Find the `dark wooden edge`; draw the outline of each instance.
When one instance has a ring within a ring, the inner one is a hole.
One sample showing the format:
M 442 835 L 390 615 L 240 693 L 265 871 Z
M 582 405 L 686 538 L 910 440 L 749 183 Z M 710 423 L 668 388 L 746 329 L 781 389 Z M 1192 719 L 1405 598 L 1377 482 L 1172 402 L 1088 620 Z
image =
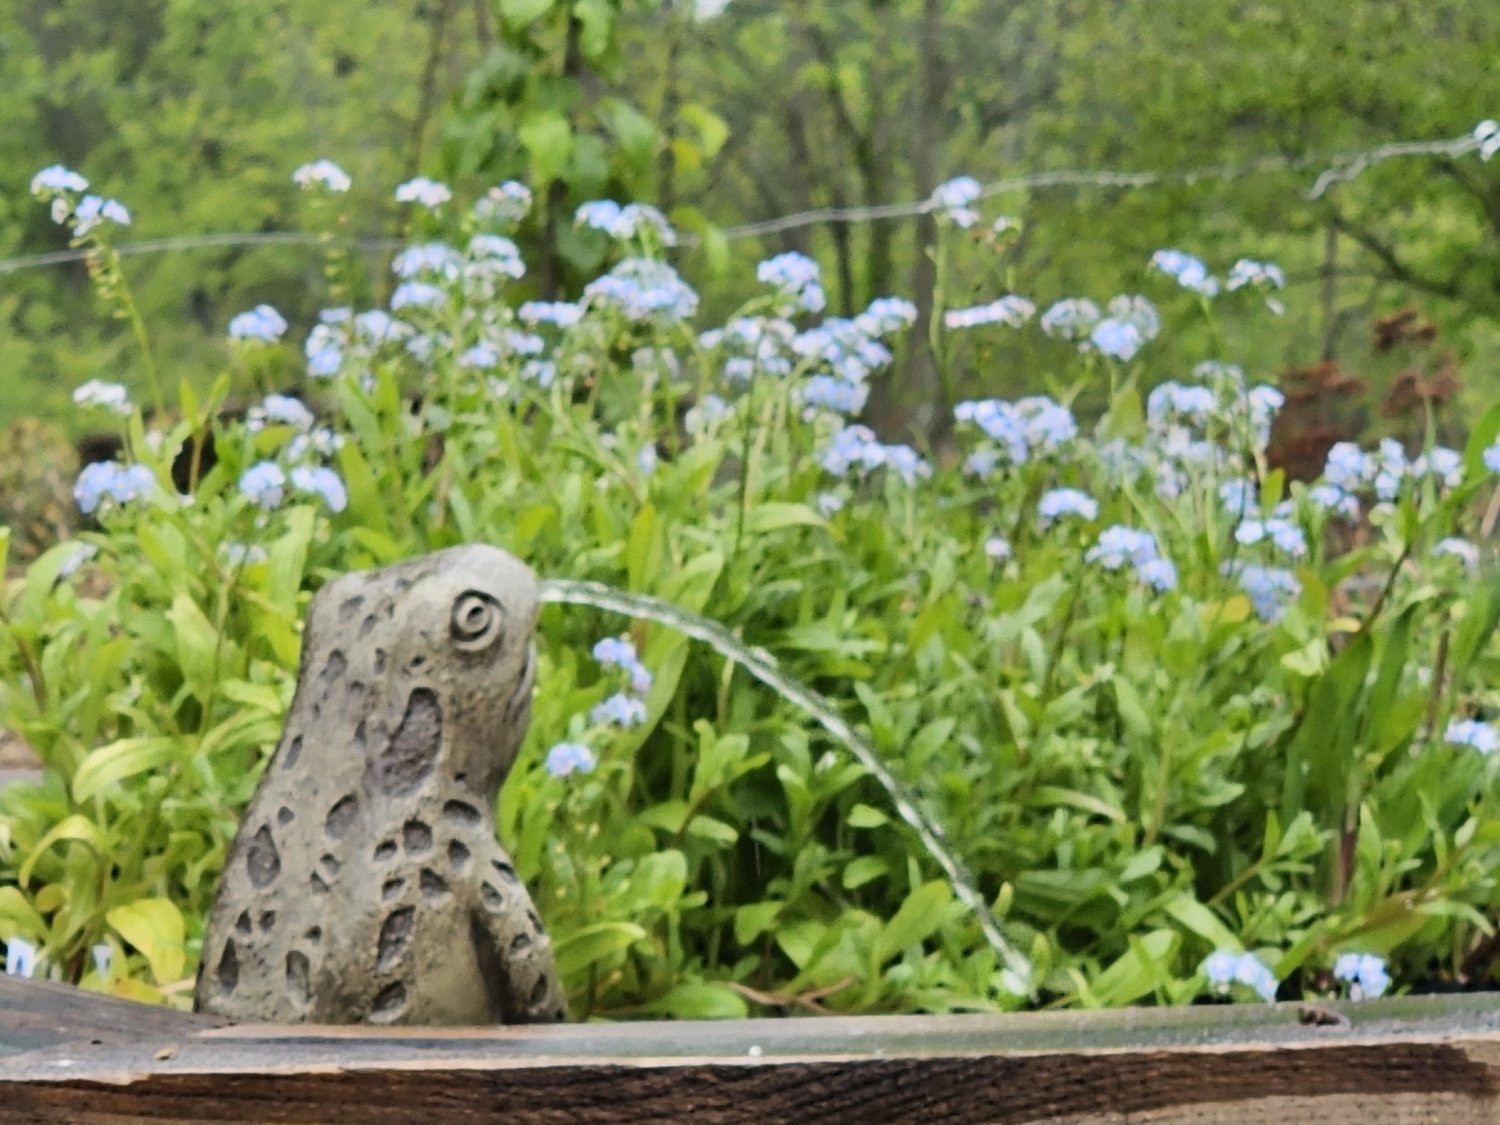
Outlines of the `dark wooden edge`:
M 1370 1124 L 1416 1114 L 1457 1121 L 1500 1121 L 1500 998 L 1479 995 L 1408 998 L 1354 1005 L 1250 1005 L 1084 1012 L 429 1029 L 222 1026 L 213 1020 L 105 999 L 56 986 L 0 979 L 0 1055 L 0 1121 L 352 1121 L 364 1125 L 411 1120 L 579 1122 L 688 1119 L 711 1122 L 803 1120 L 902 1121 L 1104 1121 L 1141 1113 L 1154 1120 L 1279 1120 L 1281 1111 Z

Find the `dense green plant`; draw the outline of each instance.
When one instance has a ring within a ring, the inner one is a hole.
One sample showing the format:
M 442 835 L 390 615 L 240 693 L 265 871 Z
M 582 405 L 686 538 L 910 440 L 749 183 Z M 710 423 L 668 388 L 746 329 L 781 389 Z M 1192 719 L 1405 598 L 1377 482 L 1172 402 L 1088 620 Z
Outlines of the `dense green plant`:
M 288 706 L 306 597 L 331 575 L 467 540 L 498 543 L 548 577 L 598 582 L 713 618 L 788 676 L 838 703 L 946 837 L 998 917 L 1005 946 L 990 941 L 880 779 L 792 700 L 672 627 L 561 603 L 544 611 L 532 729 L 499 803 L 501 835 L 537 894 L 578 1014 L 736 1015 L 753 1010 L 889 1011 L 1186 1001 L 1226 981 L 1224 958 L 1250 956 L 1245 985 L 1317 994 L 1342 953 L 1388 957 L 1398 983 L 1490 977 L 1483 951 L 1500 905 L 1493 713 L 1500 583 L 1479 510 L 1500 472 L 1500 409 L 1477 421 L 1465 451 L 1338 448 L 1321 482 L 1291 485 L 1264 464 L 1264 441 L 1280 397 L 1224 361 L 1176 353 L 1146 298 L 1058 302 L 1043 315 L 1019 296 L 936 313 L 928 331 L 948 364 L 1009 333 L 1071 375 L 1049 397 L 958 404 L 959 457 L 936 463 L 851 421 L 914 308 L 882 299 L 851 320 L 817 319 L 825 299 L 815 265 L 793 254 L 761 264 L 761 288 L 722 329 L 692 328 L 697 297 L 659 256 L 671 232 L 653 209 L 589 203 L 577 220 L 614 238 L 616 263 L 572 304 L 514 301 L 522 260 L 509 238 L 529 193 L 506 184 L 459 212 L 438 183 L 403 184 L 418 226 L 447 236 L 400 253 L 390 310 L 323 312 L 302 352 L 327 413 L 272 394 L 241 423 L 216 419 L 224 381 L 167 430 L 121 415 L 125 461 L 85 468 L 74 493 L 101 528 L 50 550 L 7 586 L 0 623 L 0 715 L 46 762 L 45 781 L 0 792 L 0 939 L 41 953 L 51 974 L 136 996 L 182 995 L 225 849 Z M 1188 255 L 1161 253 L 1156 282 L 1183 314 L 1252 322 L 1275 269 L 1242 260 L 1221 284 Z M 231 324 L 236 360 L 252 373 L 292 362 L 281 315 L 262 306 Z M 946 232 L 980 224 L 969 183 L 940 190 Z M 41 182 L 76 228 L 90 207 L 58 169 Z M 1104 413 L 1082 422 L 1066 403 L 1101 387 Z M 317 192 L 342 182 L 326 167 L 302 174 Z M 181 457 L 196 466 L 182 495 L 168 472 Z M 215 434 L 211 469 L 195 444 L 206 426 Z M 119 407 L 114 391 L 94 386 L 83 399 Z M 86 231 L 107 250 L 109 225 Z

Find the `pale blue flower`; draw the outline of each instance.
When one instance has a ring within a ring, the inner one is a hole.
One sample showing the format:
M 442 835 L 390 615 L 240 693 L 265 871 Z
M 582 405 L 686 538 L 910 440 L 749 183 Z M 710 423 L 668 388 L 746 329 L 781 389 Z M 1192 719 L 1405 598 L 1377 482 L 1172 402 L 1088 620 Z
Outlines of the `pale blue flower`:
M 1231 269 L 1226 284 L 1230 291 L 1249 285 L 1279 289 L 1284 288 L 1286 281 L 1283 271 L 1273 264 L 1245 258 L 1237 261 Z
M 1299 596 L 1302 588 L 1300 582 L 1291 572 L 1281 568 L 1265 567 L 1253 564 L 1238 564 L 1231 571 L 1238 577 L 1241 587 L 1248 596 L 1258 617 L 1267 622 L 1277 621 L 1284 613 L 1288 604 Z
M 408 279 L 427 274 L 439 277 L 446 281 L 453 281 L 459 276 L 463 262 L 463 255 L 455 248 L 441 241 L 408 246 L 392 260 L 392 271 L 401 278 Z
M 931 202 L 939 217 L 962 229 L 966 229 L 978 223 L 979 213 L 971 206 L 982 196 L 982 187 L 973 177 L 961 176 L 949 180 L 937 187 L 931 197 Z
M 1250 953 L 1236 953 L 1226 950 L 1217 950 L 1204 961 L 1200 970 L 1217 992 L 1228 992 L 1233 985 L 1237 984 L 1250 988 L 1266 1001 L 1274 1000 L 1279 985 L 1270 970 L 1260 959 Z
M 1375 461 L 1351 442 L 1338 442 L 1329 449 L 1323 476 L 1328 483 L 1345 492 L 1356 492 L 1373 479 L 1376 471 Z
M 820 455 L 820 463 L 827 472 L 837 476 L 844 476 L 852 466 L 867 470 L 877 468 L 885 463 L 885 451 L 871 430 L 861 425 L 850 425 L 839 431 Z
M 250 340 L 271 343 L 277 342 L 287 330 L 288 324 L 275 308 L 267 304 L 262 304 L 249 311 L 239 314 L 230 320 L 228 327 L 228 334 L 231 339 Z
M 617 693 L 596 705 L 590 712 L 590 721 L 597 725 L 618 725 L 626 728 L 645 724 L 648 717 L 647 709 L 642 701 L 627 693 Z
M 93 195 L 86 195 L 78 203 L 73 213 L 73 232 L 75 236 L 81 238 L 106 222 L 122 226 L 130 224 L 131 218 L 127 209 L 116 200 L 103 198 Z M 54 219 L 58 211 L 54 205 Z
M 1221 482 L 1217 492 L 1221 504 L 1226 511 L 1236 514 L 1243 514 L 1255 511 L 1259 508 L 1258 483 L 1252 479 L 1244 478 L 1235 478 Z
M 628 258 L 616 265 L 608 274 L 594 280 L 584 290 L 585 299 L 606 307 L 616 308 L 631 322 L 642 322 L 654 320 L 680 321 L 690 318 L 698 308 L 698 296 L 669 265 L 648 259 Z
M 824 409 L 848 416 L 856 415 L 863 409 L 869 394 L 868 385 L 826 375 L 816 375 L 808 380 L 801 393 L 802 401 L 809 407 Z M 726 376 L 730 374 L 726 364 Z
M 229 566 L 234 567 L 254 565 L 269 561 L 269 554 L 264 547 L 258 544 L 231 543 L 220 544 L 220 552 Z
M 1305 557 L 1308 550 L 1304 534 L 1301 529 L 1287 520 L 1279 518 L 1243 520 L 1235 530 L 1235 540 L 1244 545 L 1252 545 L 1268 538 L 1276 550 L 1295 558 Z
M 1374 485 L 1377 497 L 1383 501 L 1389 502 L 1394 500 L 1398 494 L 1403 480 L 1410 472 L 1410 466 L 1401 443 L 1392 438 L 1381 439 L 1374 478 Z
M 1209 274 L 1207 267 L 1200 259 L 1179 250 L 1165 249 L 1152 254 L 1151 265 L 1174 279 L 1183 287 L 1210 298 L 1219 293 L 1219 281 Z
M 415 203 L 430 210 L 435 210 L 452 198 L 451 189 L 443 183 L 424 177 L 416 177 L 398 186 L 395 191 L 396 202 L 407 203 Z
M 82 407 L 99 407 L 119 416 L 128 417 L 134 410 L 125 387 L 121 384 L 105 382 L 96 379 L 88 381 L 74 390 L 72 398 L 75 404 Z
M 918 479 L 923 479 L 931 475 L 931 468 L 910 445 L 892 444 L 884 447 L 885 462 L 888 468 L 899 476 L 907 486 L 915 484 Z
M 398 286 L 391 296 L 390 305 L 394 311 L 409 307 L 432 308 L 445 304 L 448 298 L 447 294 L 442 288 L 426 282 L 416 281 L 408 281 Z
M 1160 423 L 1174 417 L 1179 417 L 1194 424 L 1203 425 L 1214 415 L 1217 405 L 1214 393 L 1208 387 L 1167 382 L 1152 389 L 1147 400 L 1147 416 L 1149 420 Z
M 30 193 L 35 197 L 44 201 L 63 193 L 77 194 L 86 191 L 89 185 L 87 179 L 78 173 L 56 163 L 36 173 L 30 184 Z
M 1178 575 L 1176 567 L 1170 560 L 1162 558 L 1153 558 L 1140 563 L 1136 566 L 1137 575 L 1142 583 L 1158 593 L 1165 593 L 1176 589 L 1178 582 Z
M 1500 437 L 1495 442 L 1484 450 L 1482 454 L 1482 461 L 1486 469 L 1495 473 L 1500 473 Z
M 1469 571 L 1477 570 L 1479 563 L 1479 547 L 1475 544 L 1460 537 L 1448 537 L 1435 544 L 1432 552 L 1434 556 L 1451 556 L 1460 559 Z
M 1043 522 L 1050 522 L 1066 515 L 1076 516 L 1086 521 L 1091 521 L 1098 516 L 1098 504 L 1096 500 L 1085 493 L 1071 488 L 1052 489 L 1042 495 L 1038 503 L 1038 515 Z
M 570 302 L 542 301 L 529 301 L 522 304 L 517 310 L 517 316 L 523 323 L 532 324 L 547 323 L 562 329 L 572 328 L 582 319 L 583 311 L 578 305 Z
M 112 462 L 98 462 L 86 466 L 80 473 L 75 483 L 73 494 L 81 512 L 85 514 L 94 514 L 107 499 L 121 505 L 148 498 L 154 491 L 156 482 L 154 474 L 143 465 L 122 466 Z
M 1325 483 L 1315 485 L 1307 491 L 1308 500 L 1319 508 L 1333 513 L 1348 521 L 1357 520 L 1359 515 L 1359 503 L 1358 498 L 1333 484 Z
M 273 509 L 281 503 L 285 496 L 286 476 L 280 466 L 271 461 L 261 461 L 245 471 L 239 480 L 239 489 L 251 502 L 264 509 Z
M 1013 557 L 1013 551 L 1007 540 L 999 536 L 991 536 L 985 540 L 983 547 L 986 557 L 993 563 L 1003 563 Z
M 252 432 L 258 432 L 268 424 L 290 426 L 300 431 L 310 431 L 315 424 L 315 417 L 302 401 L 290 396 L 270 394 L 258 406 L 251 408 L 247 415 L 246 428 Z
M 1463 456 L 1457 451 L 1447 447 L 1435 446 L 1417 458 L 1411 467 L 1411 474 L 1418 479 L 1430 476 L 1436 479 L 1443 488 L 1449 489 L 1457 488 L 1462 482 L 1464 474 Z
M 299 166 L 292 174 L 292 181 L 304 190 L 319 187 L 332 193 L 339 194 L 347 192 L 353 184 L 348 174 L 336 164 L 326 159 L 321 159 L 315 162 Z
M 316 495 L 322 498 L 331 513 L 337 514 L 346 508 L 348 500 L 347 491 L 343 482 L 336 472 L 326 467 L 302 465 L 292 468 L 290 475 L 291 484 L 299 492 Z
M 30 978 L 35 974 L 38 950 L 35 945 L 17 936 L 13 936 L 6 941 L 6 974 L 15 977 Z
M 1106 570 L 1119 570 L 1128 563 L 1137 567 L 1159 556 L 1156 541 L 1151 533 L 1120 525 L 1114 525 L 1101 531 L 1095 544 L 1085 554 L 1086 561 L 1097 563 Z
M 545 759 L 545 767 L 552 776 L 560 778 L 576 772 L 586 773 L 592 771 L 596 765 L 596 759 L 592 750 L 584 744 L 572 742 L 562 742 L 553 746 L 547 753 Z
M 474 216 L 481 220 L 501 223 L 518 221 L 529 212 L 533 201 L 532 192 L 524 185 L 514 181 L 507 181 L 491 188 L 474 204 Z
M 107 943 L 98 943 L 91 947 L 91 954 L 97 975 L 101 978 L 106 978 L 109 974 L 113 959 L 113 948 Z
M 1234 982 L 1238 969 L 1241 955 L 1232 951 L 1219 949 L 1208 956 L 1202 964 L 1201 970 L 1212 985 L 1225 990 Z
M 1089 339 L 1097 351 L 1126 363 L 1133 358 L 1145 342 L 1140 329 L 1132 323 L 1114 318 L 1099 321 L 1090 334 Z
M 552 360 L 532 359 L 522 364 L 521 371 L 522 378 L 533 383 L 541 389 L 545 390 L 551 387 L 557 378 L 557 366 Z
M 972 452 L 964 462 L 964 473 L 984 479 L 992 475 L 998 464 L 999 458 L 998 453 L 990 449 L 983 449 Z
M 58 568 L 58 577 L 65 580 L 72 577 L 87 563 L 98 555 L 98 548 L 94 544 L 84 543 L 77 543 Z
M 884 336 L 910 328 L 917 320 L 917 310 L 914 303 L 904 298 L 886 297 L 874 299 L 863 313 L 856 317 L 856 324 L 871 336 Z
M 1054 303 L 1041 317 L 1040 328 L 1049 337 L 1073 341 L 1085 339 L 1101 319 L 1101 312 L 1094 302 L 1086 298 L 1065 298 Z
M 821 282 L 819 266 L 814 260 L 793 250 L 760 262 L 757 271 L 757 281 L 774 288 L 787 297 L 801 310 L 814 313 L 821 312 L 826 305 L 826 297 Z
M 815 501 L 817 509 L 825 518 L 831 518 L 844 508 L 846 502 L 844 497 L 835 492 L 825 491 L 818 494 Z
M 944 324 L 948 329 L 961 329 L 999 323 L 1018 328 L 1023 326 L 1036 312 L 1035 304 L 1023 297 L 1011 293 L 985 305 L 945 311 Z
M 1444 741 L 1450 745 L 1469 747 L 1483 754 L 1493 754 L 1500 746 L 1500 731 L 1492 724 L 1468 719 L 1451 721 L 1444 734 Z
M 1383 959 L 1373 954 L 1345 953 L 1338 958 L 1333 969 L 1333 978 L 1350 983 L 1350 998 L 1355 1000 L 1379 998 L 1388 990 L 1391 982 Z

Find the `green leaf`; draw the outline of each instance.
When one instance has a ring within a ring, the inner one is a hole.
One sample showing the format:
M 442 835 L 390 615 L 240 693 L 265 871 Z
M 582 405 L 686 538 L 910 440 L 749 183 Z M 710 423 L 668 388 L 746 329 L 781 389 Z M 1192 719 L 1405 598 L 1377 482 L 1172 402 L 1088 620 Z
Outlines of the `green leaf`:
M 680 107 L 678 112 L 680 120 L 696 132 L 704 161 L 712 160 L 719 152 L 728 138 L 730 130 L 724 119 L 703 105 L 696 103 L 689 103 Z
M 513 29 L 521 29 L 552 9 L 557 0 L 498 0 L 498 6 L 501 19 Z
M 847 817 L 847 822 L 851 827 L 865 829 L 877 828 L 889 823 L 889 819 L 885 813 L 878 809 L 863 803 L 857 803 L 850 810 Z
M 1224 924 L 1212 910 L 1200 902 L 1190 893 L 1185 893 L 1167 902 L 1162 909 L 1186 928 L 1203 939 L 1216 949 L 1225 949 L 1236 952 L 1241 951 L 1242 947 L 1238 937 Z
M 771 929 L 775 924 L 786 904 L 780 901 L 767 901 L 743 905 L 735 911 L 734 932 L 736 942 L 742 945 L 747 945 L 763 933 Z
M 74 801 L 81 804 L 88 801 L 111 785 L 130 777 L 162 767 L 173 760 L 177 746 L 176 740 L 167 737 L 121 739 L 90 752 L 74 774 L 71 785 Z
M 180 591 L 174 598 L 166 617 L 173 626 L 179 663 L 185 678 L 207 682 L 213 678 L 216 668 L 217 632 L 212 624 L 189 594 Z
M 646 938 L 646 931 L 634 923 L 619 921 L 607 921 L 588 925 L 563 936 L 554 945 L 559 972 L 566 978 L 577 978 L 591 965 L 602 962 L 626 950 L 633 944 Z
M 538 186 L 547 184 L 560 178 L 567 167 L 573 148 L 573 136 L 572 129 L 566 117 L 554 110 L 543 110 L 533 114 L 521 122 L 517 131 L 518 138 L 531 159 L 532 182 Z
M 18 872 L 16 882 L 23 886 L 27 884 L 35 864 L 56 843 L 67 840 L 77 841 L 87 844 L 101 858 L 109 853 L 100 831 L 92 822 L 82 815 L 74 814 L 66 817 L 57 823 L 46 833 L 32 850 Z
M 698 981 L 689 981 L 678 984 L 663 996 L 639 1009 L 645 1014 L 668 1016 L 677 1019 L 742 1019 L 748 1015 L 748 1006 L 742 996 L 724 984 Z
M 826 520 L 812 508 L 802 504 L 779 502 L 766 502 L 753 507 L 746 513 L 745 522 L 746 530 L 757 533 L 765 533 L 793 526 L 826 526 Z
M 1150 993 L 1170 978 L 1169 967 L 1180 943 L 1180 936 L 1173 930 L 1157 930 L 1131 941 L 1129 950 L 1102 972 L 1091 984 L 1091 992 L 1102 1005 L 1113 1007 L 1126 1005 Z
M 884 858 L 873 856 L 859 856 L 852 860 L 845 866 L 841 881 L 845 889 L 852 890 L 890 874 L 890 865 Z
M 156 983 L 162 987 L 181 978 L 186 962 L 184 920 L 178 908 L 165 898 L 142 899 L 110 910 L 105 917 L 120 937 L 146 956 Z
M 911 892 L 893 917 L 884 925 L 875 943 L 874 955 L 876 963 L 883 964 L 908 948 L 919 944 L 937 930 L 952 899 L 952 892 L 945 881 L 932 881 L 918 887 Z
M 632 902 L 638 906 L 650 906 L 665 910 L 673 909 L 681 898 L 687 882 L 687 862 L 681 851 L 670 850 L 641 857 L 629 881 Z

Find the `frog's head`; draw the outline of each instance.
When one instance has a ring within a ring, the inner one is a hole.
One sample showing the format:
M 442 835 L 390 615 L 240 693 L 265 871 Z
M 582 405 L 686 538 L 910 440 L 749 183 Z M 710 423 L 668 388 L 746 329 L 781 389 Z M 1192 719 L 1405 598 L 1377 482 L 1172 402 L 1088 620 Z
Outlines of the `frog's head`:
M 537 584 L 530 570 L 505 552 L 483 544 L 452 548 L 374 572 L 346 575 L 323 589 L 311 609 L 299 695 L 313 681 L 329 680 L 331 667 L 343 683 L 336 723 L 350 725 L 354 747 L 366 755 L 366 785 L 398 799 L 418 790 L 432 777 L 457 781 L 478 794 L 493 797 L 511 767 L 529 722 L 534 669 L 533 633 L 539 609 Z

